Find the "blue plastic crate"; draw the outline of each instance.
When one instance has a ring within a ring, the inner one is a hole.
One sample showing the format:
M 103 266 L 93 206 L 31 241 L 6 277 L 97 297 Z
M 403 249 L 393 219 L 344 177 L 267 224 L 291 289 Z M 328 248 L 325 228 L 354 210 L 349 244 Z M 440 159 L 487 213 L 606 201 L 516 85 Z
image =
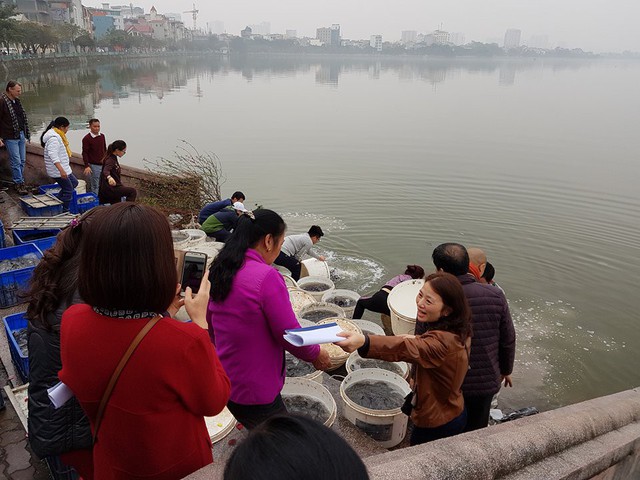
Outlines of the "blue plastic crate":
M 0 249 L 0 308 L 4 308 L 22 303 L 23 299 L 22 295 L 27 288 L 30 278 L 36 265 L 13 270 L 3 271 L 7 267 L 5 261 L 16 259 L 28 254 L 34 254 L 39 260 L 43 256 L 41 251 L 34 243 L 26 243 L 26 244 Z
M 28 352 L 22 352 L 13 334 L 14 333 L 27 328 L 28 323 L 24 312 L 4 317 L 3 321 L 12 359 L 16 368 L 24 383 L 28 382 L 29 378 L 29 363 Z
M 57 234 L 62 230 L 58 229 L 41 230 L 33 229 L 28 230 L 13 230 L 14 245 L 21 245 L 27 243 L 34 243 L 43 252 L 55 245 Z
M 46 217 L 58 215 L 63 213 L 63 203 L 49 205 L 35 206 L 30 205 L 29 202 L 32 202 L 35 197 L 36 200 L 50 201 L 48 196 L 39 195 L 37 196 L 25 196 L 20 198 L 22 209 L 29 216 L 33 216 Z
M 53 184 L 43 185 L 38 188 L 40 194 L 48 194 L 46 193 L 58 194 L 62 188 L 56 183 Z
M 69 208 L 71 213 L 76 214 L 82 214 L 95 207 L 99 205 L 98 197 L 95 193 L 89 192 L 87 193 L 75 194 Z
M 6 245 L 5 240 L 5 236 L 4 227 L 2 222 L 0 219 L 0 248 L 4 248 Z

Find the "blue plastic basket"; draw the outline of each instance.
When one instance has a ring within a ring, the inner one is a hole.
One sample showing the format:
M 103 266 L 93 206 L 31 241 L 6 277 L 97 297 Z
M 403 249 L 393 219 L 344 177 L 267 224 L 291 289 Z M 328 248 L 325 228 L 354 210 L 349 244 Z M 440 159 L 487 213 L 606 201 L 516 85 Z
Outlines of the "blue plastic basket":
M 0 308 L 4 308 L 18 304 L 23 300 L 22 295 L 28 286 L 28 283 L 36 265 L 0 273 Z M 0 249 L 0 261 L 16 259 L 25 255 L 32 253 L 40 260 L 43 256 L 41 251 L 34 243 L 26 243 L 26 244 Z
M 57 194 L 60 192 L 61 188 L 57 183 L 52 184 L 44 185 L 43 185 L 38 188 L 40 194 L 44 194 L 48 193 Z
M 57 234 L 62 230 L 58 229 L 41 230 L 32 229 L 28 230 L 13 230 L 14 245 L 21 245 L 27 243 L 34 243 L 43 252 L 53 246 L 56 242 Z M 42 238 L 30 239 L 31 236 L 41 234 L 42 234 Z
M 4 248 L 6 245 L 5 240 L 5 236 L 4 227 L 2 222 L 0 219 L 0 248 Z
M 75 194 L 69 208 L 71 213 L 76 214 L 82 214 L 91 209 L 99 205 L 98 197 L 95 193 L 89 192 L 87 193 L 79 194 Z M 92 199 L 89 201 L 86 199 Z
M 63 213 L 63 204 L 61 203 L 53 205 L 43 206 L 39 207 L 35 207 L 28 204 L 27 201 L 30 197 L 22 197 L 20 198 L 23 211 L 29 216 L 33 216 L 48 217 L 58 215 Z
M 27 320 L 25 316 L 25 312 L 20 313 L 4 317 L 3 321 L 11 355 L 13 362 L 21 378 L 24 383 L 28 382 L 29 378 L 29 363 L 28 352 L 24 353 L 21 350 L 13 334 L 15 332 L 27 328 Z

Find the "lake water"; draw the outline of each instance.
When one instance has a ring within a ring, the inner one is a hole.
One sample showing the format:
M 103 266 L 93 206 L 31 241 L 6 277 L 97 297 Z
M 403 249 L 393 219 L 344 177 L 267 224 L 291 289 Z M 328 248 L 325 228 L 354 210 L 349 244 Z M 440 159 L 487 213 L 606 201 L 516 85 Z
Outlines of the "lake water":
M 284 214 L 292 232 L 302 232 L 315 222 L 327 232 L 318 250 L 328 256 L 340 287 L 372 292 L 411 262 L 432 270 L 431 249 L 450 240 L 484 248 L 497 271 L 496 279 L 507 292 L 519 339 L 513 389 L 502 392 L 501 403 L 506 408 L 536 407 L 546 409 L 640 386 L 636 346 L 640 340 L 638 290 L 640 283 L 640 169 L 637 127 L 640 123 L 640 64 L 617 61 L 413 61 L 396 59 L 270 58 L 237 59 L 232 57 L 149 60 L 20 77 L 25 89 L 23 101 L 35 127 L 60 114 L 71 118 L 74 128 L 69 136 L 73 149 L 78 151 L 88 117 L 98 116 L 109 141 L 122 138 L 129 144 L 124 163 L 143 167 L 143 158 L 170 157 L 183 138 L 199 150 L 218 154 L 227 178 L 222 192 L 228 195 L 239 188 L 247 194 L 247 205 L 261 204 Z

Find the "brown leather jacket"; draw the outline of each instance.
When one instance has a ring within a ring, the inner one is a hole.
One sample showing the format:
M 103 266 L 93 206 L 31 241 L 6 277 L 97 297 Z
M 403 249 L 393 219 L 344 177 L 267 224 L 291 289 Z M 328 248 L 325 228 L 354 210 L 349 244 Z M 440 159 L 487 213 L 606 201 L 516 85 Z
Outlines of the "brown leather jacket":
M 431 428 L 443 425 L 460 415 L 465 407 L 461 387 L 468 370 L 468 350 L 471 341 L 468 339 L 466 348 L 457 334 L 439 330 L 434 330 L 417 337 L 382 336 L 374 335 L 369 336 L 369 349 L 365 356 L 390 361 L 405 361 L 416 365 L 415 376 L 417 401 L 410 418 L 417 427 Z

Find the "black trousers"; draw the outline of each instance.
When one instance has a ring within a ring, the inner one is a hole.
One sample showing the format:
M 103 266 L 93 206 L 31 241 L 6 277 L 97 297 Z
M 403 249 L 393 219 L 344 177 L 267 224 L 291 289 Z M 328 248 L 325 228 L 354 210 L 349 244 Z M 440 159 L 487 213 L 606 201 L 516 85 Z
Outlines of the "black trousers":
M 290 270 L 292 278 L 296 281 L 300 279 L 301 269 L 301 264 L 299 260 L 282 252 L 280 252 L 274 263 L 278 265 L 282 266 Z
M 488 426 L 491 403 L 494 395 L 482 396 L 468 396 L 463 393 L 467 415 L 467 423 L 464 431 L 467 432 L 483 428 Z
M 414 427 L 411 435 L 410 442 L 411 446 L 417 445 L 459 434 L 463 432 L 467 419 L 467 413 L 465 409 L 460 415 L 449 422 L 441 426 L 432 428 L 428 428 Z
M 228 409 L 243 426 L 250 430 L 254 428 L 269 418 L 279 414 L 287 414 L 288 412 L 280 394 L 278 394 L 274 401 L 269 404 L 247 405 L 239 404 L 229 400 L 227 404 Z
M 389 293 L 381 289 L 372 296 L 368 298 L 362 298 L 357 301 L 352 319 L 361 319 L 365 309 L 375 312 L 387 315 L 391 315 L 387 303 Z

